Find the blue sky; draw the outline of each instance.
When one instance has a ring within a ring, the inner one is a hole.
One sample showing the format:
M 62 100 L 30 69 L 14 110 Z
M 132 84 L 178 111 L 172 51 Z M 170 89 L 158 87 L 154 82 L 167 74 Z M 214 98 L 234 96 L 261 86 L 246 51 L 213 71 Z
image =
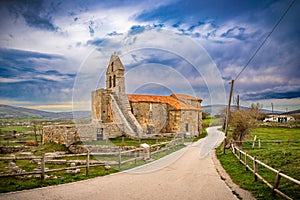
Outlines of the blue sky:
M 12 0 L 0 2 L 0 103 L 56 111 L 72 110 L 75 104 L 77 110 L 86 110 L 90 108 L 90 92 L 96 88 L 104 86 L 103 74 L 108 63 L 110 54 L 117 52 L 120 56 L 128 73 L 126 81 L 127 92 L 167 95 L 172 92 L 192 94 L 203 99 L 203 105 L 226 102 L 226 97 L 212 95 L 214 90 L 213 81 L 221 81 L 227 95 L 230 86 L 228 82 L 235 78 L 287 8 L 292 1 L 286 0 L 250 0 L 246 1 L 230 0 L 222 1 L 212 0 L 208 1 L 192 0 L 99 1 L 95 0 L 85 1 L 63 1 L 53 0 L 45 1 L 35 0 L 27 1 Z M 300 55 L 300 28 L 298 20 L 300 19 L 300 2 L 296 1 L 280 24 L 257 55 L 235 83 L 234 96 L 240 95 L 242 105 L 248 106 L 252 103 L 260 102 L 264 108 L 270 109 L 272 101 L 276 110 L 291 110 L 300 109 Z M 200 56 L 209 58 L 219 72 L 208 76 L 211 65 L 204 64 L 198 68 L 189 62 L 188 55 L 194 55 L 196 61 Z M 175 44 L 166 41 L 184 42 L 179 50 L 167 51 L 158 47 L 175 48 Z M 152 37 L 163 30 L 164 34 L 165 39 Z M 197 45 L 197 48 L 189 48 L 190 41 Z M 149 48 L 145 45 L 138 49 L 137 44 L 148 44 Z M 202 55 L 196 53 L 198 47 Z

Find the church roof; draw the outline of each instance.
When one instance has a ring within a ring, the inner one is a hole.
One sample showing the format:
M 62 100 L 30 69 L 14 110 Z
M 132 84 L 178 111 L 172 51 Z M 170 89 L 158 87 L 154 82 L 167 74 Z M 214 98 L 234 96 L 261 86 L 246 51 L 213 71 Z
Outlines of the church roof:
M 202 101 L 202 99 L 200 98 L 198 98 L 184 94 L 172 94 L 171 97 L 178 98 L 180 98 L 188 100 L 193 100 Z
M 140 102 L 144 102 L 161 103 L 168 104 L 168 105 L 177 110 L 198 110 L 200 109 L 193 106 L 182 102 L 178 100 L 178 99 L 171 96 L 161 96 L 147 95 L 133 94 L 129 94 L 128 97 L 130 102 L 134 102 L 135 103 Z

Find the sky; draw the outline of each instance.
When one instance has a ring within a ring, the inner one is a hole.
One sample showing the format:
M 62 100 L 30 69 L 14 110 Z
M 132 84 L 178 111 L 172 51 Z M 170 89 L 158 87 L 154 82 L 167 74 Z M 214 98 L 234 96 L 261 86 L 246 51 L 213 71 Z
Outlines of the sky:
M 51 111 L 89 110 L 91 91 L 104 86 L 105 71 L 111 55 L 115 53 L 119 55 L 125 67 L 126 73 L 126 93 L 166 95 L 173 93 L 183 93 L 203 98 L 202 105 L 219 104 L 226 104 L 230 87 L 230 80 L 235 79 L 233 104 L 239 94 L 241 105 L 247 106 L 258 102 L 266 109 L 271 109 L 272 102 L 275 110 L 286 111 L 300 109 L 300 28 L 298 20 L 300 19 L 300 1 L 296 0 L 280 23 L 257 54 L 236 80 L 237 76 L 292 2 L 288 0 L 247 0 L 243 1 L 233 0 L 202 0 L 141 0 L 137 1 L 115 0 L 89 0 L 85 1 L 75 0 L 60 1 L 56 0 L 1 0 L 0 8 L 0 103 L 5 104 Z

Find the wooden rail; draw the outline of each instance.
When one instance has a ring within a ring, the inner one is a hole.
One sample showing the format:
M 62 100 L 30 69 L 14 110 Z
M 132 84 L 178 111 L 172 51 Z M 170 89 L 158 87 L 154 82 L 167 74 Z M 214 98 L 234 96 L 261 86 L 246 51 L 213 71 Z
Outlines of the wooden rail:
M 110 164 L 113 165 L 117 165 L 120 171 L 122 165 L 134 161 L 135 165 L 138 160 L 146 159 L 146 153 L 151 158 L 152 155 L 158 153 L 169 150 L 170 148 L 174 148 L 179 145 L 183 144 L 184 140 L 180 138 L 178 138 L 169 142 L 165 142 L 160 144 L 151 145 L 148 152 L 143 148 L 137 148 L 130 150 L 125 151 L 121 151 L 120 148 L 118 152 L 106 153 L 89 153 L 91 152 L 80 154 L 75 154 L 53 155 L 45 156 L 45 153 L 42 154 L 42 156 L 25 156 L 17 157 L 13 156 L 7 157 L 0 157 L 0 161 L 3 160 L 24 160 L 41 159 L 41 169 L 38 171 L 9 174 L 0 174 L 0 178 L 6 177 L 23 176 L 27 175 L 40 174 L 43 181 L 46 173 L 48 173 L 69 170 L 74 170 L 80 168 L 86 168 L 86 176 L 88 176 L 90 167 L 102 166 L 106 166 L 107 162 L 91 164 L 90 156 L 115 156 L 119 159 L 116 164 Z M 50 158 L 78 157 L 76 156 L 86 156 L 85 164 L 83 165 L 75 166 L 71 167 L 61 168 L 46 170 L 45 165 Z M 151 153 L 151 149 L 160 145 L 166 145 L 166 147 L 152 152 Z M 131 154 L 135 157 L 124 160 L 121 159 L 125 156 L 130 154 Z
M 272 193 L 277 193 L 283 197 L 287 199 L 293 199 L 278 189 L 280 182 L 281 177 L 282 177 L 294 183 L 295 184 L 300 185 L 300 181 L 293 178 L 285 174 L 280 171 L 273 168 L 262 162 L 258 160 L 257 160 L 255 156 L 253 157 L 248 154 L 248 153 L 243 151 L 231 144 L 231 148 L 233 153 L 244 166 L 245 164 L 247 170 L 251 171 L 254 175 L 254 179 L 256 182 L 258 177 L 261 181 L 262 181 L 269 187 L 272 189 Z M 258 172 L 258 164 L 275 173 L 276 175 L 275 180 L 273 185 L 263 178 Z M 251 168 L 249 164 L 249 159 L 253 161 L 253 167 Z M 242 157 L 244 157 L 244 161 L 243 159 Z
M 258 143 L 258 147 L 260 150 L 261 146 L 261 143 L 277 143 L 279 148 L 282 142 L 283 143 L 287 143 L 289 148 L 292 143 L 300 143 L 300 140 L 265 140 L 257 139 L 257 137 L 255 136 L 253 141 L 252 148 L 253 150 L 255 147 L 256 143 Z M 231 142 L 233 143 L 244 144 L 242 143 L 248 142 L 250 141 L 233 141 L 235 142 Z

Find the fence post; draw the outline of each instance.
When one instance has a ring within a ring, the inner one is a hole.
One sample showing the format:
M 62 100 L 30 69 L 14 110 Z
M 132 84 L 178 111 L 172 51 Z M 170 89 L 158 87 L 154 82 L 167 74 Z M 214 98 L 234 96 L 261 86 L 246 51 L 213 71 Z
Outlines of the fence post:
M 89 174 L 89 170 L 90 158 L 90 153 L 88 149 L 87 153 L 86 162 L 86 176 L 90 175 Z
M 246 150 L 245 155 L 245 161 L 246 167 L 246 171 L 248 171 L 248 154 Z
M 239 160 L 241 164 L 242 162 L 241 154 L 242 155 L 241 150 L 239 150 L 239 151 Z
M 119 170 L 121 170 L 121 148 L 119 148 L 119 152 L 118 165 Z
M 258 141 L 259 145 L 259 149 L 261 149 L 261 140 L 259 139 Z
M 281 179 L 280 172 L 281 172 L 280 169 L 277 173 L 276 177 L 272 191 L 272 195 L 276 194 L 275 193 L 275 189 L 278 189 L 278 187 L 280 183 L 280 177 Z
M 256 156 L 254 156 L 253 163 L 254 177 L 254 181 L 257 181 L 257 175 L 256 174 L 258 170 L 256 160 Z
M 45 153 L 42 153 L 41 162 L 41 180 L 43 181 L 45 177 Z
M 252 146 L 252 149 L 254 149 L 257 136 L 255 134 L 253 144 Z
M 235 148 L 232 142 L 231 145 L 233 154 L 235 154 Z

